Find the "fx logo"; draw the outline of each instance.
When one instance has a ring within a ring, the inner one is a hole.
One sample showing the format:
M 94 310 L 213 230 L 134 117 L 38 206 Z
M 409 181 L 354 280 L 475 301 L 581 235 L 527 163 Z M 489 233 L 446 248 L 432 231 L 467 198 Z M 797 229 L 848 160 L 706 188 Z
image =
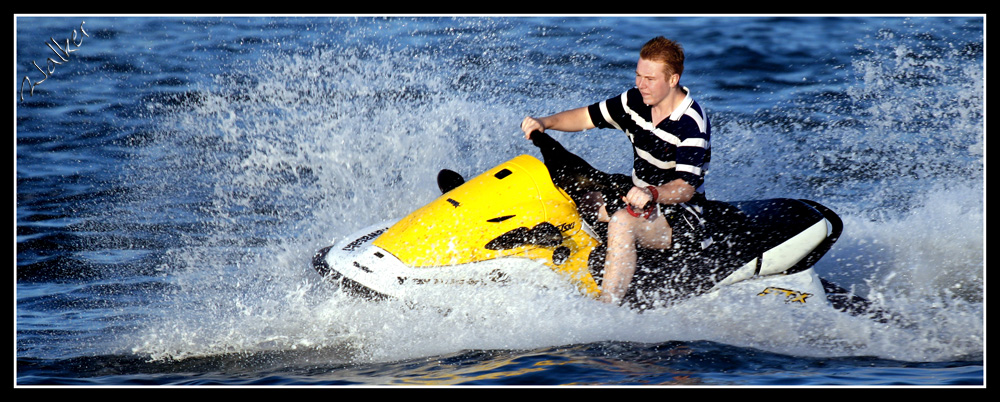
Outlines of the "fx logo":
M 774 294 L 783 295 L 786 297 L 786 302 L 790 303 L 794 302 L 801 303 L 805 303 L 806 298 L 812 296 L 812 294 L 786 289 L 774 287 L 768 287 L 758 294 L 758 296 L 762 296 L 770 294 Z

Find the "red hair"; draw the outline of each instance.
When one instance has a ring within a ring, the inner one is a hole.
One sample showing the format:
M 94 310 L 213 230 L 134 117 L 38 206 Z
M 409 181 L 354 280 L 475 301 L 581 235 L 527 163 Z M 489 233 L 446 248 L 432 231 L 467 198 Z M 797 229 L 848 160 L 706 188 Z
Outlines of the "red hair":
M 669 77 L 672 74 L 682 75 L 684 67 L 684 53 L 683 48 L 680 43 L 673 41 L 662 36 L 658 36 L 646 42 L 640 51 L 640 58 L 647 60 L 665 63 L 665 75 Z

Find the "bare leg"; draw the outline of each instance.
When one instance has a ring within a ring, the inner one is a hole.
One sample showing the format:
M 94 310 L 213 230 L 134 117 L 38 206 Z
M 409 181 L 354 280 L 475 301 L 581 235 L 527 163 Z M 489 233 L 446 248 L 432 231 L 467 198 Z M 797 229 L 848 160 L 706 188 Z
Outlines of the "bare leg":
M 652 221 L 639 217 L 633 217 L 624 210 L 619 210 L 611 217 L 608 227 L 608 242 L 604 276 L 602 286 L 601 301 L 611 303 L 620 303 L 626 292 L 636 270 L 637 252 L 637 245 L 648 248 L 665 249 L 670 247 L 672 232 L 670 227 L 663 216 L 658 216 Z

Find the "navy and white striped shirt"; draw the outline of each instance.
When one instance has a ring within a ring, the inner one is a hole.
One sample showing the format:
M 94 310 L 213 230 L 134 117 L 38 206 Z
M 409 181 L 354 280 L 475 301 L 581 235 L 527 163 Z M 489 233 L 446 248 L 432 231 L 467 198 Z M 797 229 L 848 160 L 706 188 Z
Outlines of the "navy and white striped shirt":
M 651 185 L 658 186 L 680 178 L 694 187 L 697 191 L 691 202 L 696 203 L 705 199 L 704 179 L 709 167 L 710 155 L 710 122 L 703 109 L 695 102 L 687 88 L 683 88 L 686 95 L 682 102 L 668 118 L 653 127 L 651 107 L 644 104 L 639 89 L 633 88 L 620 95 L 589 106 L 588 110 L 592 121 L 599 128 L 614 128 L 623 130 L 633 144 L 634 158 L 632 177 L 634 185 L 641 187 Z

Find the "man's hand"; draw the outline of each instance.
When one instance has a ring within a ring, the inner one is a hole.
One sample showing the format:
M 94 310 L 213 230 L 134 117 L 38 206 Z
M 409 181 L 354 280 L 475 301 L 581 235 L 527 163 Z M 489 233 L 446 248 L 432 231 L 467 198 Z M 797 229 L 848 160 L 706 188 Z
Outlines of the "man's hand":
M 623 199 L 627 204 L 638 210 L 644 210 L 653 202 L 655 202 L 653 192 L 647 188 L 632 187 Z
M 594 124 L 591 120 L 587 106 L 568 110 L 549 116 L 538 118 L 529 116 L 524 119 L 521 124 L 521 129 L 525 134 L 525 138 L 530 140 L 532 132 L 537 130 L 543 132 L 547 129 L 551 129 L 564 132 L 577 132 L 589 129 L 595 128 Z
M 528 116 L 523 120 L 521 124 L 521 128 L 525 135 L 525 138 L 531 140 L 531 133 L 537 130 L 538 131 L 544 132 L 545 128 L 542 122 L 534 117 Z

